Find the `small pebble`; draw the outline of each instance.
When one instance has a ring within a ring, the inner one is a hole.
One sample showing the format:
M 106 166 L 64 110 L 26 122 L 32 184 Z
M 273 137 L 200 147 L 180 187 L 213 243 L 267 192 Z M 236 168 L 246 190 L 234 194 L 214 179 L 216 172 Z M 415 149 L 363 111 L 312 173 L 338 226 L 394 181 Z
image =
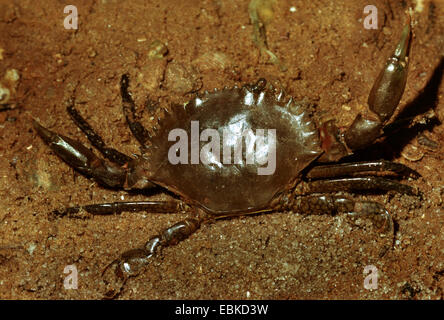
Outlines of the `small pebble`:
M 185 94 L 193 91 L 196 87 L 196 82 L 194 78 L 186 68 L 182 64 L 175 62 L 171 62 L 173 63 L 169 63 L 165 73 L 165 80 L 167 88 L 171 90 L 176 93 L 184 95 Z
M 7 87 L 6 89 L 0 82 L 0 105 L 3 104 L 7 104 L 10 98 L 10 91 Z
M 143 87 L 149 91 L 156 90 L 159 86 L 161 84 L 167 63 L 166 59 L 156 59 L 152 60 L 149 60 L 144 63 L 142 67 L 141 66 L 137 75 L 137 82 L 143 86 Z
M 262 1 L 257 1 L 256 4 L 256 11 L 260 21 L 265 25 L 268 25 L 273 19 L 274 15 L 274 11 L 273 7 L 274 1 L 272 0 L 264 0 Z
M 439 145 L 436 141 L 430 139 L 423 133 L 422 133 L 418 136 L 417 140 L 419 144 L 423 146 L 432 151 L 436 151 L 438 149 Z
M 164 43 L 159 40 L 154 40 L 150 45 L 148 49 L 148 57 L 151 59 L 161 59 L 165 56 L 166 56 L 168 52 L 168 48 L 167 47 Z
M 424 8 L 424 0 L 417 0 L 416 3 L 416 7 L 415 5 L 414 11 L 418 12 L 422 12 Z
M 223 70 L 227 68 L 231 63 L 230 60 L 227 55 L 221 52 L 208 52 L 203 54 L 193 61 L 193 63 L 200 71 L 217 70 Z
M 406 159 L 413 162 L 421 160 L 423 158 L 424 154 L 418 147 L 412 144 L 409 144 L 402 150 L 401 155 Z
M 11 98 L 15 93 L 15 90 L 18 84 L 18 82 L 20 78 L 18 71 L 15 69 L 8 69 L 6 72 L 4 77 L 0 83 L 0 105 L 5 104 L 7 104 Z
M 20 78 L 18 71 L 15 69 L 8 69 L 5 74 L 4 79 L 5 81 L 15 85 L 19 80 Z
M 91 47 L 90 46 L 87 50 L 88 57 L 93 58 L 97 55 L 97 52 Z
M 58 54 L 54 54 L 53 57 L 54 59 L 58 65 L 62 65 L 63 63 L 63 57 L 61 53 L 56 53 Z
M 30 243 L 27 249 L 28 253 L 31 255 L 32 255 L 37 246 L 35 245 L 37 244 L 31 243 Z

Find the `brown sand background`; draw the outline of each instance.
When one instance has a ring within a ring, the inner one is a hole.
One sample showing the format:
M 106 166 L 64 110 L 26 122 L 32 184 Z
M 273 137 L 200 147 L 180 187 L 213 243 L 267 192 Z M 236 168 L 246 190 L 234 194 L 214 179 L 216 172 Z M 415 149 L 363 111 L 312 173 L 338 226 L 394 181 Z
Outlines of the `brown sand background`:
M 407 183 L 422 190 L 425 199 L 391 193 L 361 196 L 384 203 L 396 222 L 395 246 L 381 257 L 382 239 L 365 223 L 353 224 L 343 216 L 307 216 L 288 212 L 237 218 L 206 225 L 188 240 L 164 250 L 162 258 L 149 266 L 143 274 L 128 281 L 120 297 L 126 299 L 345 299 L 442 299 L 444 294 L 444 223 L 443 194 L 444 109 L 442 73 L 444 1 L 438 1 L 317 1 L 277 0 L 274 18 L 267 27 L 268 46 L 289 68 L 284 73 L 262 56 L 251 40 L 252 28 L 248 14 L 248 1 L 227 0 L 91 1 L 0 1 L 0 78 L 11 68 L 18 70 L 20 79 L 9 110 L 0 112 L 0 299 L 94 299 L 102 297 L 100 271 L 123 251 L 141 245 L 151 236 L 185 216 L 126 212 L 120 215 L 79 220 L 67 219 L 49 220 L 51 210 L 77 204 L 147 199 L 143 196 L 107 190 L 75 172 L 53 154 L 32 129 L 31 116 L 46 126 L 88 144 L 87 140 L 69 118 L 65 110 L 67 100 L 76 86 L 77 107 L 108 144 L 128 154 L 138 153 L 138 146 L 125 124 L 120 105 L 119 82 L 121 74 L 128 72 L 132 78 L 131 88 L 141 111 L 147 94 L 161 105 L 189 100 L 188 90 L 200 91 L 254 82 L 260 77 L 278 81 L 297 99 L 307 98 L 317 104 L 317 111 L 325 118 L 335 118 L 340 125 L 349 125 L 358 112 L 364 110 L 371 85 L 398 38 L 408 6 L 416 7 L 417 24 L 407 87 L 400 106 L 427 111 L 430 117 L 417 117 L 418 125 L 362 155 L 370 159 L 384 157 L 407 165 L 421 173 L 422 178 Z M 363 8 L 371 2 L 380 10 L 378 30 L 363 29 Z M 76 31 L 63 29 L 63 7 L 75 3 L 79 12 L 79 27 Z M 375 265 L 379 271 L 378 290 L 366 290 L 363 285 L 365 265 Z M 75 264 L 79 273 L 78 290 L 64 290 L 65 265 Z M 164 59 L 148 59 L 149 44 L 158 39 L 167 45 L 168 53 Z M 419 130 L 439 144 L 433 150 L 418 141 Z M 168 199 L 170 195 L 160 194 L 149 199 Z M 150 116 L 145 112 L 145 125 L 150 127 Z

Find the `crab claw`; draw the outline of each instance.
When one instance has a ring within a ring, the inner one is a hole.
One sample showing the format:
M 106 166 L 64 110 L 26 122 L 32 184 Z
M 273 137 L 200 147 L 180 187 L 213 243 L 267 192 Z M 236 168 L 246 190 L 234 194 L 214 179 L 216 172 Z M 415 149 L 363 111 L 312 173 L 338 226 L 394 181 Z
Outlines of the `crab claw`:
M 112 299 L 118 296 L 122 290 L 126 282 L 130 277 L 134 277 L 142 273 L 153 259 L 161 245 L 161 236 L 154 236 L 146 243 L 144 247 L 130 250 L 123 253 L 119 259 L 115 260 L 104 269 L 102 273 L 102 280 L 106 286 L 105 295 L 105 299 Z
M 150 253 L 143 249 L 134 249 L 124 253 L 119 259 L 115 260 L 104 269 L 102 273 L 102 280 L 106 288 L 104 291 L 104 299 L 114 299 L 120 294 L 126 282 L 130 277 L 134 277 L 140 274 L 149 263 L 153 254 Z
M 35 120 L 33 120 L 33 125 L 35 129 L 40 136 L 60 158 L 77 170 L 82 173 L 95 178 L 100 183 L 107 186 L 114 187 L 123 186 L 126 178 L 126 170 L 123 168 L 113 163 L 101 159 L 79 142 L 68 137 L 56 133 L 47 129 L 41 125 Z
M 405 89 L 407 80 L 410 48 L 412 41 L 412 33 L 411 20 L 409 16 L 403 30 L 399 41 L 391 56 L 387 60 L 374 83 L 368 98 L 368 103 L 369 109 L 364 115 L 358 114 L 350 127 L 345 133 L 344 137 L 347 147 L 353 150 L 365 148 L 380 136 L 382 128 L 392 116 L 398 105 Z

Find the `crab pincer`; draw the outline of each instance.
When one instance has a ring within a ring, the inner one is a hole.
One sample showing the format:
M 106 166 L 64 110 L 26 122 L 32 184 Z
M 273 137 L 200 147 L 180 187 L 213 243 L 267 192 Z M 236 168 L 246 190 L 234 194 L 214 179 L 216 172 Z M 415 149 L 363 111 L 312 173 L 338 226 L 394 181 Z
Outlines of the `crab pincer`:
M 367 147 L 376 139 L 381 135 L 381 131 L 383 127 L 392 116 L 397 107 L 405 89 L 407 78 L 412 35 L 410 16 L 408 16 L 407 22 L 402 31 L 401 38 L 394 51 L 385 64 L 374 83 L 368 98 L 369 112 L 364 115 L 359 114 L 345 133 L 345 141 L 348 148 L 355 150 Z

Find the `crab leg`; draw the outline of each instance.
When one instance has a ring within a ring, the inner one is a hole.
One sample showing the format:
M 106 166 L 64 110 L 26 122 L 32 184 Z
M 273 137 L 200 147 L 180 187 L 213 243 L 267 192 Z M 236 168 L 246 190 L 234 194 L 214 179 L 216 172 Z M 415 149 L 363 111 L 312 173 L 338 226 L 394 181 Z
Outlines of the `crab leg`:
M 371 219 L 380 232 L 384 234 L 393 234 L 394 231 L 392 218 L 386 209 L 380 203 L 369 201 L 356 201 L 342 196 L 322 195 L 305 195 L 307 196 L 287 197 L 281 198 L 281 202 L 276 206 L 275 210 L 292 210 L 304 214 L 328 214 L 345 213 L 354 218 L 363 217 Z
M 130 159 L 130 161 L 121 166 L 100 158 L 79 142 L 65 136 L 53 132 L 41 126 L 38 122 L 34 120 L 33 125 L 36 130 L 41 137 L 51 148 L 55 153 L 71 166 L 83 174 L 93 177 L 96 181 L 105 186 L 110 187 L 137 188 L 145 188 L 154 187 L 154 184 L 148 181 L 137 168 L 137 160 Z
M 312 179 L 320 179 L 354 175 L 358 173 L 371 173 L 375 172 L 390 173 L 394 173 L 404 177 L 420 178 L 420 175 L 416 171 L 402 164 L 397 163 L 384 160 L 378 160 L 376 161 L 368 161 L 347 163 L 337 164 L 321 165 L 313 167 L 306 175 L 307 178 Z
M 373 190 L 396 191 L 403 194 L 416 195 L 420 192 L 417 190 L 411 187 L 392 180 L 381 177 L 351 177 L 334 179 L 318 180 L 304 183 L 304 181 L 298 185 L 295 190 L 297 194 L 324 193 L 342 191 L 346 191 L 353 192 L 351 191 Z
M 124 74 L 121 78 L 121 88 L 122 104 L 123 112 L 126 118 L 126 120 L 131 131 L 136 138 L 142 146 L 142 147 L 146 148 L 146 143 L 151 137 L 148 131 L 144 128 L 140 122 L 136 120 L 136 113 L 135 104 L 128 90 L 129 84 L 129 79 L 128 75 Z
M 119 202 L 96 204 L 72 207 L 66 208 L 61 211 L 57 210 L 53 211 L 52 214 L 59 217 L 66 216 L 73 218 L 85 218 L 81 213 L 82 210 L 94 215 L 102 215 L 117 214 L 125 211 L 132 212 L 145 211 L 153 213 L 173 213 L 186 211 L 187 207 L 182 201 L 173 200 L 171 201 L 147 201 L 125 202 Z
M 75 123 L 85 134 L 93 146 L 94 146 L 102 153 L 104 157 L 111 161 L 120 165 L 123 165 L 133 159 L 124 154 L 112 148 L 107 148 L 103 140 L 94 130 L 72 105 L 67 107 L 67 111 Z
M 386 123 L 392 116 L 401 98 L 405 88 L 408 70 L 408 59 L 411 43 L 412 34 L 410 23 L 410 16 L 408 16 L 408 21 L 402 32 L 401 38 L 393 53 L 389 58 L 375 81 L 368 98 L 369 111 L 363 115 L 359 114 L 345 133 L 344 137 L 347 147 L 353 150 L 360 149 L 370 145 L 376 139 L 381 135 L 381 130 Z
M 153 259 L 159 252 L 160 249 L 177 244 L 177 243 L 186 239 L 194 233 L 200 226 L 203 220 L 192 218 L 188 218 L 169 227 L 165 229 L 158 235 L 152 236 L 143 247 L 127 251 L 122 254 L 119 259 L 114 261 L 106 267 L 102 274 L 105 283 L 110 284 L 114 288 L 107 289 L 106 298 L 113 298 L 119 294 L 124 284 L 128 278 L 139 274 Z

